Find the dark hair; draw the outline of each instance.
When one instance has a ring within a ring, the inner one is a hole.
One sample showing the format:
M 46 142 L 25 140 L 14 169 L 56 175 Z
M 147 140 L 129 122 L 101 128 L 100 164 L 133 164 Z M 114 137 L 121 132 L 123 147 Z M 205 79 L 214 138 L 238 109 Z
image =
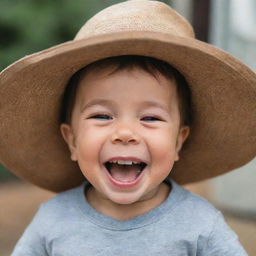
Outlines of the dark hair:
M 179 108 L 181 119 L 181 125 L 192 125 L 192 118 L 191 101 L 190 90 L 185 78 L 180 72 L 169 64 L 161 60 L 156 59 L 151 57 L 132 55 L 124 55 L 122 56 L 111 57 L 99 60 L 88 65 L 84 67 L 75 73 L 70 79 L 65 90 L 62 104 L 61 115 L 61 123 L 70 123 L 71 119 L 72 111 L 75 103 L 76 93 L 79 82 L 81 75 L 92 70 L 101 70 L 113 66 L 115 69 L 111 72 L 112 74 L 116 72 L 121 70 L 130 69 L 136 67 L 141 69 L 147 72 L 157 78 L 159 73 L 169 80 L 175 80 L 177 85 L 176 87 L 178 96 Z

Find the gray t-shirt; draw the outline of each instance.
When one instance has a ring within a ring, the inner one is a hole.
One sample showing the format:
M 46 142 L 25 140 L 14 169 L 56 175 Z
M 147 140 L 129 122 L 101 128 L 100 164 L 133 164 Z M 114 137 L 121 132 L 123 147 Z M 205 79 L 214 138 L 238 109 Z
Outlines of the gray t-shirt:
M 12 255 L 15 256 L 46 255 L 61 256 L 108 256 L 112 255 L 123 256 L 136 256 L 140 255 L 155 256 L 241 256 L 247 255 L 237 239 L 236 235 L 226 224 L 221 213 L 204 199 L 195 195 L 179 186 L 172 181 L 166 181 L 173 188 L 167 199 L 159 206 L 142 215 L 123 221 L 119 221 L 103 214 L 97 211 L 88 204 L 84 195 L 84 190 L 88 183 L 76 188 L 59 194 L 42 205 L 32 221 L 17 244 Z

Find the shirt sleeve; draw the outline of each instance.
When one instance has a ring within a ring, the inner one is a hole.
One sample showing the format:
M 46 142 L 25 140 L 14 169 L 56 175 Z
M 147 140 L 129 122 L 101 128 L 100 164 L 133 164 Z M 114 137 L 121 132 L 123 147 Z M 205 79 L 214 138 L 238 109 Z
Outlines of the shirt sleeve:
M 17 243 L 11 255 L 12 256 L 48 256 L 48 254 L 45 248 L 45 242 L 42 236 L 40 231 L 43 229 L 42 225 L 44 225 L 42 221 L 41 214 L 40 210 L 39 210 L 28 227 L 26 229 L 21 237 Z
M 248 255 L 238 240 L 238 237 L 231 229 L 226 223 L 222 214 L 220 213 L 219 212 L 215 222 L 206 245 L 206 250 L 204 254 L 202 255 L 209 256 L 217 256 L 221 255 L 226 256 L 248 256 Z

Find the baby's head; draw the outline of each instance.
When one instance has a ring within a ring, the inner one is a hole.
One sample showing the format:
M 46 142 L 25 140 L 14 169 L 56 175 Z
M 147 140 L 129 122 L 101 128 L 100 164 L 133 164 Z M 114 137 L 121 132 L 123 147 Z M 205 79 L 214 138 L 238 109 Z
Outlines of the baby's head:
M 148 57 L 136 56 L 122 56 L 101 60 L 87 66 L 74 75 L 67 87 L 61 129 L 62 134 L 69 147 L 71 154 L 71 159 L 78 162 L 79 167 L 86 178 L 92 184 L 96 191 L 102 194 L 115 203 L 130 204 L 150 195 L 169 174 L 175 161 L 179 160 L 179 152 L 189 133 L 189 127 L 191 122 L 189 89 L 183 76 L 176 70 L 165 62 Z

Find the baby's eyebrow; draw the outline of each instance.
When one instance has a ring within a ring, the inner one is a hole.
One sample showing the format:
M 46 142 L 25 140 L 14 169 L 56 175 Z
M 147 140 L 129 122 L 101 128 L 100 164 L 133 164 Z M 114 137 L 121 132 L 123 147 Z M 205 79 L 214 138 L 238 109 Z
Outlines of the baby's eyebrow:
M 142 102 L 143 106 L 148 107 L 152 107 L 159 108 L 165 111 L 168 111 L 168 106 L 166 106 L 156 101 L 144 101 Z
M 115 103 L 110 100 L 106 99 L 95 99 L 91 101 L 90 101 L 84 105 L 81 106 L 81 113 L 85 111 L 87 109 L 96 105 L 97 105 L 114 108 L 115 107 Z M 140 105 L 141 106 L 144 108 L 149 108 L 153 107 L 154 108 L 158 108 L 168 112 L 168 106 L 166 106 L 156 101 L 152 101 L 151 100 L 147 101 L 142 101 Z
M 82 112 L 89 108 L 93 106 L 98 105 L 109 107 L 112 107 L 114 105 L 112 101 L 105 99 L 95 99 L 91 101 L 90 101 L 84 105 L 81 106 L 81 112 Z

